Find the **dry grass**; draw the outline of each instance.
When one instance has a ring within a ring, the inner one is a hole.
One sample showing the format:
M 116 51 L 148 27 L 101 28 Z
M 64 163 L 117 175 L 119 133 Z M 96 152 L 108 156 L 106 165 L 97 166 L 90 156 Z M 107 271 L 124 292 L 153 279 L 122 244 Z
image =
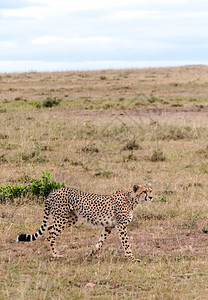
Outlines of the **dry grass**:
M 154 190 L 155 202 L 139 207 L 129 228 L 133 250 L 137 258 L 141 259 L 141 264 L 133 264 L 126 261 L 119 241 L 115 233 L 110 236 L 99 255 L 89 262 L 85 255 L 95 244 L 99 236 L 98 230 L 87 228 L 80 224 L 65 231 L 59 240 L 58 247 L 66 258 L 57 260 L 51 259 L 46 242 L 42 239 L 30 244 L 15 244 L 15 238 L 18 233 L 25 232 L 31 233 L 37 230 L 41 223 L 43 214 L 43 206 L 30 201 L 21 206 L 9 205 L 1 205 L 0 216 L 0 299 L 206 299 L 208 295 L 207 273 L 208 261 L 207 257 L 208 243 L 207 235 L 203 231 L 208 231 L 208 216 L 207 196 L 208 168 L 207 159 L 208 155 L 207 80 L 207 67 L 198 66 L 192 67 L 158 69 L 85 72 L 45 73 L 5 74 L 0 75 L 0 180 L 1 184 L 16 183 L 25 178 L 30 177 L 41 178 L 42 171 L 51 172 L 55 180 L 86 191 L 108 193 L 120 188 L 129 188 L 136 183 L 152 182 Z M 42 104 L 49 97 L 53 107 L 46 107 Z
M 208 66 L 185 66 L 187 67 L 173 68 L 141 69 L 117 70 L 94 71 L 88 72 L 73 72 L 37 73 L 35 72 L 18 74 L 0 74 L 0 92 L 1 111 L 10 111 L 18 108 L 31 110 L 32 106 L 40 106 L 48 98 L 61 100 L 61 105 L 65 107 L 66 104 L 71 109 L 105 110 L 118 109 L 137 109 L 144 105 L 147 106 L 150 104 L 157 108 L 162 107 L 182 107 L 192 109 L 202 109 L 204 104 L 207 100 L 207 88 L 208 84 L 207 77 Z

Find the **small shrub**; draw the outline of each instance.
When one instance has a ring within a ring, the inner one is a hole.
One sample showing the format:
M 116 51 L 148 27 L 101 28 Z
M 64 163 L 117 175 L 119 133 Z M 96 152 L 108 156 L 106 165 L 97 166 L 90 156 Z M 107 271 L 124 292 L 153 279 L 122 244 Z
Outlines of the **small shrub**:
M 160 202 L 166 203 L 167 201 L 167 197 L 165 196 L 160 196 L 159 199 Z
M 169 137 L 170 138 L 174 140 L 178 140 L 188 138 L 192 135 L 190 133 L 191 129 L 190 127 L 178 128 L 174 128 L 174 127 L 170 130 Z
M 151 94 L 149 98 L 146 100 L 150 103 L 153 103 L 157 101 L 157 98 Z
M 82 151 L 88 153 L 98 153 L 99 151 L 97 147 L 96 148 L 95 144 L 91 144 L 93 145 L 86 146 L 82 148 Z
M 6 186 L 0 185 L 0 203 L 6 203 L 7 201 L 14 202 L 14 198 L 20 198 L 24 197 L 28 194 L 35 195 L 38 199 L 39 197 L 43 198 L 47 197 L 51 191 L 65 186 L 65 184 L 63 183 L 56 182 L 52 180 L 51 181 L 51 177 L 50 173 L 47 173 L 43 172 L 42 179 L 42 180 L 33 178 L 29 179 L 28 178 L 29 182 L 28 184 L 18 185 L 13 185 L 9 184 Z
M 8 135 L 6 134 L 4 134 L 0 133 L 0 139 L 8 139 Z
M 19 155 L 19 159 L 23 161 L 21 162 L 27 162 L 40 163 L 47 162 L 48 160 L 48 158 L 46 156 L 42 155 L 40 151 L 39 150 L 37 151 L 34 150 L 34 151 L 27 153 L 20 153 Z
M 185 106 L 181 103 L 177 102 L 178 103 L 174 103 L 170 106 L 175 107 L 181 107 Z
M 25 186 L 12 186 L 10 183 L 9 185 L 5 186 L 0 185 L 0 203 L 6 203 L 6 200 L 10 200 L 10 202 L 13 202 L 14 200 L 14 198 L 25 196 L 26 196 L 27 192 L 28 192 L 28 188 Z
M 170 125 L 168 126 L 159 124 L 157 128 L 157 139 L 166 140 L 174 140 L 191 139 L 196 138 L 200 136 L 202 132 L 202 130 L 197 130 L 193 131 L 189 126 L 180 127 L 172 125 Z
M 132 152 L 131 154 L 130 154 L 127 156 L 123 157 L 123 161 L 124 163 L 133 161 L 137 161 L 137 157 L 135 155 L 134 156 Z
M 199 168 L 202 173 L 208 174 L 208 163 L 205 163 L 201 164 Z
M 124 147 L 123 146 L 123 150 L 134 150 L 141 149 L 141 147 L 136 143 L 135 139 L 128 141 Z
M 150 94 L 149 98 L 146 100 L 150 103 L 160 102 L 164 102 L 162 101 L 164 100 L 157 97 L 152 94 Z
M 91 103 L 92 103 L 92 100 L 88 98 L 85 98 L 83 102 L 86 104 Z
M 86 121 L 84 125 L 84 127 L 83 127 L 79 130 L 77 132 L 80 136 L 80 138 L 92 136 L 95 134 L 96 134 L 97 130 L 97 129 L 94 124 L 93 125 L 90 121 Z
M 52 191 L 61 187 L 63 187 L 66 185 L 63 183 L 61 184 L 57 182 L 51 180 L 51 177 L 49 172 L 47 173 L 43 172 L 42 181 L 41 180 L 32 178 L 32 183 L 30 187 L 30 189 L 31 193 L 39 197 L 40 196 L 47 197 L 51 191 Z
M 59 105 L 61 101 L 61 99 L 59 99 L 55 97 L 56 98 L 47 97 L 43 102 L 42 106 L 45 107 L 51 107 Z
M 16 101 L 20 101 L 24 99 L 23 98 L 19 96 L 17 98 L 16 96 L 14 100 Z
M 28 104 L 37 108 L 41 108 L 42 106 L 42 102 L 33 100 L 29 101 L 28 100 Z
M 41 107 L 41 105 L 38 101 L 35 105 L 36 108 L 40 109 Z
M 101 168 L 99 169 L 97 169 L 95 173 L 95 176 L 109 178 L 113 176 L 113 172 L 112 172 L 108 170 L 105 170 Z
M 121 124 L 113 126 L 109 128 L 104 129 L 106 130 L 101 131 L 102 136 L 104 137 L 108 137 L 112 138 L 115 137 L 115 139 L 119 140 L 120 138 L 120 136 L 125 136 L 129 134 L 131 134 L 131 127 L 126 124 L 127 123 L 122 122 Z
M 155 150 L 150 158 L 150 161 L 155 162 L 160 161 L 164 161 L 166 160 L 166 156 L 164 154 L 161 150 Z
M 0 157 L 0 164 L 3 163 L 8 162 L 5 154 L 1 154 Z
M 48 145 L 41 143 L 37 144 L 39 143 L 35 143 L 36 145 L 35 144 L 35 149 L 39 151 L 52 151 L 52 147 L 49 145 Z
M 74 166 L 83 166 L 83 163 L 82 162 L 70 160 L 67 158 L 67 161 L 70 161 L 71 165 Z M 66 158 L 63 160 L 66 161 Z
M 1 106 L 0 107 L 0 113 L 6 113 L 6 108 Z
M 193 229 L 196 225 L 197 221 L 201 219 L 200 212 L 196 212 L 193 216 L 193 214 L 187 216 L 187 218 L 183 224 L 181 224 L 181 226 L 186 228 Z
M 113 108 L 113 104 L 107 103 L 103 105 L 102 108 L 106 110 L 111 109 Z
M 22 153 L 21 156 L 22 160 L 25 161 L 29 161 L 33 158 L 34 158 L 36 154 L 34 150 L 33 152 L 29 153 Z
M 200 104 L 201 105 L 196 105 L 196 107 L 197 107 L 199 111 L 204 108 L 204 105 Z
M 208 157 L 208 147 L 207 145 L 205 149 L 201 149 L 196 151 L 196 154 L 201 156 L 205 158 L 206 160 Z

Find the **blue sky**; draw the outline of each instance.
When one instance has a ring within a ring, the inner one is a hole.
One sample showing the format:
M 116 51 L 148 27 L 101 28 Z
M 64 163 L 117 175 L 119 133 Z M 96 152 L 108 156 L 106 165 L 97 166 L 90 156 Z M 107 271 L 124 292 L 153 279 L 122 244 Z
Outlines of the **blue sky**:
M 96 0 L 0 0 L 0 72 L 49 71 L 82 70 L 141 67 L 168 66 L 194 64 L 208 64 L 208 0 L 202 0 Z

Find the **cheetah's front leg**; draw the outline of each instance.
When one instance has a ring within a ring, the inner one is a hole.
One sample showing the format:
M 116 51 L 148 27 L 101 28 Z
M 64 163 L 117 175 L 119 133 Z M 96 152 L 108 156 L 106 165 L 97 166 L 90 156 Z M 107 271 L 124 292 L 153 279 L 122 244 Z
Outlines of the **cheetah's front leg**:
M 112 229 L 112 227 L 105 227 L 104 231 L 102 232 L 99 240 L 96 245 L 96 250 L 92 250 L 92 253 L 91 251 L 90 256 L 92 256 L 96 254 L 102 247 L 104 242 L 109 234 L 111 233 Z
M 140 260 L 135 259 L 135 258 L 132 253 L 129 241 L 129 236 L 128 238 L 126 226 L 122 225 L 118 225 L 117 223 L 116 227 L 117 231 L 123 247 L 125 254 L 125 255 L 128 259 L 136 262 L 140 262 Z

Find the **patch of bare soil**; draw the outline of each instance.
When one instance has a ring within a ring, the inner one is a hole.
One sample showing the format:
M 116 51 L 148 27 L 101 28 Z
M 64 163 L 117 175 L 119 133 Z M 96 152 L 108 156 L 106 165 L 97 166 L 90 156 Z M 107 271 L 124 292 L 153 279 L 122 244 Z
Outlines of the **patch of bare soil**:
M 147 230 L 135 235 L 134 236 L 134 242 L 136 245 L 136 250 L 141 256 L 170 258 L 174 258 L 183 256 L 184 257 L 204 256 L 207 254 L 208 246 L 208 236 L 201 231 L 192 231 L 185 229 L 174 232 L 168 228 L 166 232 L 163 227 L 163 234 L 158 234 L 150 232 Z
M 123 117 L 132 118 L 130 117 L 136 118 L 140 117 L 155 118 L 159 118 L 162 122 L 163 118 L 168 119 L 173 117 L 177 119 L 188 119 L 197 121 L 202 119 L 201 118 L 208 118 L 208 105 L 199 110 L 194 107 L 190 108 L 178 107 L 177 108 L 173 107 L 152 107 L 146 108 L 144 107 L 139 109 L 131 110 L 109 110 L 105 111 L 99 110 L 80 110 L 78 111 L 76 110 L 52 111 L 45 116 L 46 118 L 63 119 L 70 119 L 71 115 L 74 119 L 82 117 L 86 120 L 90 120 L 97 119 L 102 117 L 102 119 L 106 119 L 110 117 L 116 117 L 114 118 L 120 117 L 125 118 Z

